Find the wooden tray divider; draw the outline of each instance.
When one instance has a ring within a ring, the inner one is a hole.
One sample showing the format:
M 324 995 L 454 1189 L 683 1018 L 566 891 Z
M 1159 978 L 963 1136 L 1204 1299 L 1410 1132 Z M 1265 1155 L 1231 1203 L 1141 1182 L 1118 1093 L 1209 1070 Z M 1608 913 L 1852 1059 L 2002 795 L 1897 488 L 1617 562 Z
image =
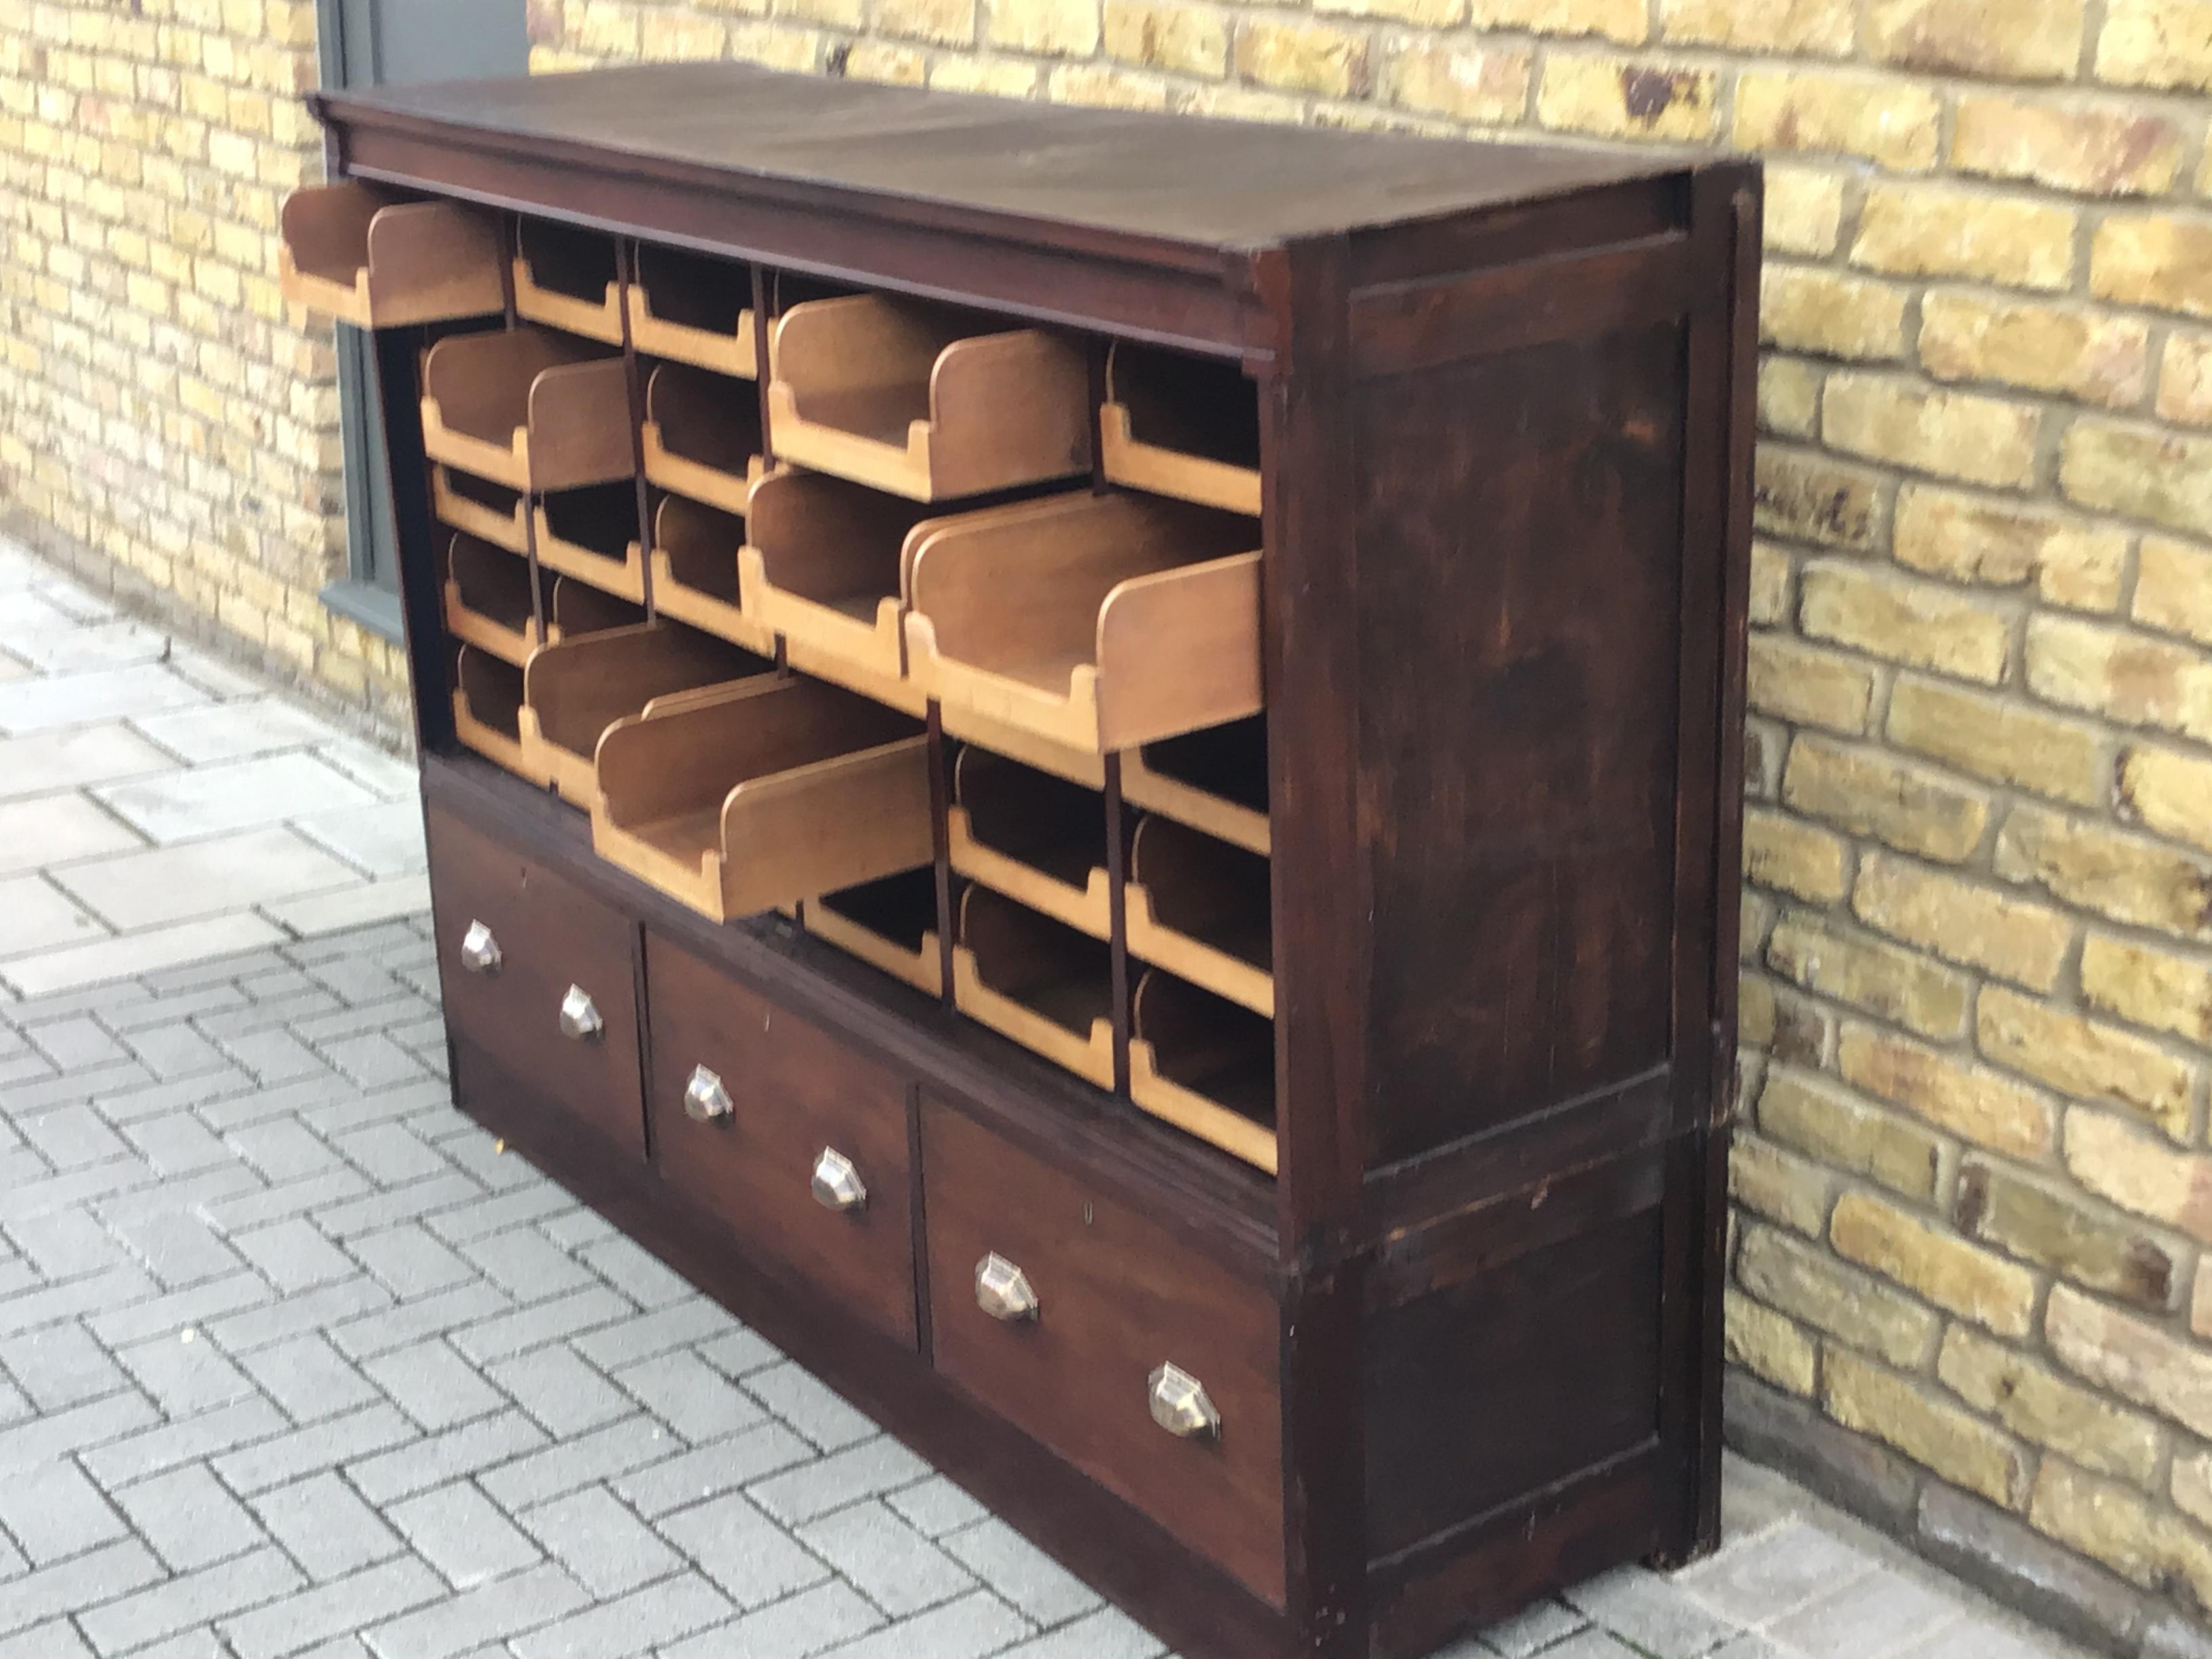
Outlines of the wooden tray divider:
M 1088 376 L 1082 349 L 1069 339 L 1036 329 L 996 330 L 988 319 L 879 295 L 857 295 L 798 303 L 775 320 L 769 407 L 780 458 L 925 502 L 1036 483 L 1088 472 L 1091 449 Z
M 1261 707 L 1259 551 L 1259 526 L 1249 520 L 1157 498 L 1112 493 L 1049 497 L 1024 514 L 946 523 L 915 554 L 906 625 L 908 676 L 943 705 L 948 731 L 975 736 L 975 720 L 1020 727 L 1058 746 L 1097 755 L 1255 713 Z
M 642 243 L 636 246 L 628 302 L 631 338 L 639 354 L 678 361 L 750 381 L 757 376 L 752 270 L 746 265 L 665 246 Z
M 614 237 L 545 220 L 524 217 L 517 221 L 513 270 L 514 305 L 517 314 L 525 319 L 611 344 L 622 344 L 624 324 L 617 244 Z
M 648 620 L 644 608 L 568 576 L 556 574 L 552 583 L 547 632 L 548 644 L 620 628 L 640 626 Z
M 646 384 L 646 416 L 640 430 L 645 475 L 650 483 L 740 516 L 746 514 L 750 488 L 763 475 L 763 431 L 757 391 L 750 385 L 684 363 L 655 364 Z
M 430 468 L 432 499 L 435 515 L 444 524 L 515 554 L 527 556 L 529 543 L 526 501 L 521 491 L 440 464 Z
M 1129 1057 L 1131 1097 L 1140 1108 L 1273 1175 L 1278 1172 L 1273 1022 L 1155 968 L 1146 970 L 1136 988 Z
M 767 655 L 775 654 L 775 637 L 774 629 L 741 600 L 739 573 L 743 545 L 748 535 L 748 520 L 679 495 L 664 494 L 655 511 L 649 562 L 656 611 Z M 762 489 L 778 481 L 771 477 L 762 481 Z
M 805 900 L 801 908 L 802 925 L 812 933 L 933 998 L 943 993 L 942 957 L 937 923 L 937 904 L 933 870 L 922 867 Z
M 1104 476 L 1111 482 L 1249 516 L 1261 512 L 1257 389 L 1237 364 L 1116 342 L 1108 355 L 1106 398 L 1100 408 L 1100 443 Z
M 1104 805 L 1100 793 L 970 744 L 963 747 L 953 763 L 953 800 L 947 811 L 948 853 L 953 871 L 1099 939 L 1110 939 L 1111 923 Z
M 592 762 L 601 735 L 617 720 L 635 714 L 655 698 L 771 673 L 774 664 L 728 644 L 678 625 L 651 623 L 565 640 L 538 653 L 528 666 L 520 726 L 523 743 L 535 766 L 573 804 L 589 809 L 596 794 Z
M 955 1005 L 969 1017 L 1103 1089 L 1114 1088 L 1115 1065 L 1109 946 L 983 886 L 970 884 L 960 897 L 958 941 L 953 951 Z
M 1147 815 L 1138 822 L 1126 895 L 1128 948 L 1132 955 L 1267 1018 L 1274 1016 L 1271 933 L 1271 867 L 1269 860 L 1163 817 Z
M 781 678 L 656 702 L 610 727 L 598 745 L 593 845 L 600 855 L 715 921 L 766 910 L 930 863 L 932 854 L 926 738 L 914 721 L 857 695 L 818 681 Z
M 550 781 L 526 749 L 520 733 L 525 672 L 463 642 L 455 654 L 452 705 L 455 733 L 459 742 L 496 764 L 543 787 Z
M 433 345 L 424 362 L 422 411 L 424 447 L 431 459 L 521 491 L 533 493 L 629 479 L 635 468 L 623 358 L 600 348 L 535 328 L 449 337 Z
M 1122 792 L 1132 805 L 1174 819 L 1264 857 L 1272 850 L 1265 715 L 1255 715 L 1130 749 L 1122 754 Z
M 536 554 L 541 566 L 637 605 L 645 601 L 646 558 L 638 539 L 637 508 L 633 486 L 624 482 L 548 493 L 533 500 Z
M 527 561 L 463 532 L 454 532 L 447 541 L 442 611 L 448 635 L 520 669 L 540 645 L 532 575 Z
M 499 231 L 495 216 L 453 201 L 399 201 L 383 190 L 356 180 L 299 189 L 289 194 L 280 214 L 279 290 L 289 305 L 367 329 L 404 326 L 498 314 L 506 306 Z

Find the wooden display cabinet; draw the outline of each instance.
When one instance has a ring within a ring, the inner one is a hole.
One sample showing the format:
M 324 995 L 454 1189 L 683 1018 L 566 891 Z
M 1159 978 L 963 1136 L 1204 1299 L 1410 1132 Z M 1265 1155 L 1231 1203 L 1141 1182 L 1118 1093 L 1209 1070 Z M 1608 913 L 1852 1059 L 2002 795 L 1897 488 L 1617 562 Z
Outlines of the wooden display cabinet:
M 286 211 L 285 293 L 376 328 L 456 1100 L 1195 1659 L 1402 1659 L 1624 1559 L 1683 1560 L 1715 1541 L 1760 180 L 1749 164 L 1084 112 L 697 64 L 313 97 L 341 176 Z

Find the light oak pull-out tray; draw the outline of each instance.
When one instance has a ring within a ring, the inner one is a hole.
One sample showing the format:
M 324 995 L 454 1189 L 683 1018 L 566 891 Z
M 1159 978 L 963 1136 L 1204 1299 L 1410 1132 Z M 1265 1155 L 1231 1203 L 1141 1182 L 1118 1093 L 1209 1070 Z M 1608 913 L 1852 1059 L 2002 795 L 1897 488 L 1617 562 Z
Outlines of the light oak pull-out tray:
M 649 557 L 657 611 L 767 655 L 775 653 L 775 630 L 740 600 L 740 550 L 747 534 L 746 519 L 676 494 L 665 495 L 655 510 L 653 544 Z
M 801 922 L 809 932 L 932 997 L 941 995 L 943 981 L 934 869 L 927 866 L 806 900 L 801 908 Z
M 443 592 L 444 622 L 449 635 L 520 669 L 538 646 L 532 575 L 528 563 L 511 552 L 458 532 L 448 539 Z
M 657 705 L 612 726 L 599 743 L 593 848 L 603 857 L 715 921 L 747 915 L 931 863 L 933 854 L 927 738 L 911 719 L 822 681 L 781 678 Z
M 1112 482 L 1246 515 L 1261 512 L 1257 390 L 1237 365 L 1118 342 L 1108 354 L 1106 399 L 1100 409 L 1101 458 L 1105 476 Z
M 863 294 L 795 305 L 776 320 L 769 410 L 779 458 L 915 500 L 930 501 L 1036 483 L 1085 472 L 1091 465 L 1090 389 L 1084 354 L 1071 340 L 1030 328 L 993 332 L 988 321 L 914 302 Z
M 971 1018 L 1103 1089 L 1115 1085 L 1109 947 L 981 885 L 970 885 L 961 896 L 958 942 L 953 953 L 955 1005 Z
M 639 354 L 675 360 L 749 380 L 758 378 L 751 271 L 745 266 L 679 249 L 641 243 L 636 251 L 635 277 L 628 295 L 632 341 Z
M 602 734 L 617 720 L 637 714 L 655 698 L 770 673 L 773 663 L 689 629 L 665 623 L 650 623 L 563 640 L 532 658 L 520 728 L 533 766 L 572 804 L 589 809 L 596 796 L 592 760 Z
M 1168 817 L 1265 857 L 1271 852 L 1265 716 L 1256 715 L 1127 750 L 1122 757 L 1122 793 L 1129 804 Z
M 618 346 L 623 343 L 623 326 L 617 246 L 613 237 L 545 221 L 526 218 L 519 221 L 513 270 L 515 313 L 526 319 Z
M 434 513 L 442 523 L 517 555 L 526 554 L 529 546 L 524 495 L 520 491 L 439 464 L 431 467 Z
M 534 506 L 537 556 L 541 566 L 635 604 L 644 603 L 646 558 L 639 544 L 637 505 L 634 487 L 617 483 L 539 496 Z
M 550 781 L 525 750 L 520 726 L 525 672 L 465 643 L 457 652 L 452 700 L 456 735 L 460 743 L 502 768 L 542 787 Z
M 1084 787 L 1023 765 L 970 744 L 963 748 L 955 763 L 953 800 L 947 811 L 947 848 L 953 870 L 1096 938 L 1111 938 L 1109 877 L 1105 866 L 1107 823 L 1103 796 Z
M 1137 826 L 1126 894 L 1127 947 L 1132 955 L 1271 1019 L 1275 1012 L 1272 973 L 1271 869 L 1268 860 L 1164 817 L 1147 815 Z
M 665 363 L 655 366 L 646 386 L 646 416 L 641 432 L 645 475 L 651 483 L 737 515 L 746 514 L 750 489 L 764 471 L 757 386 L 682 364 Z
M 643 608 L 568 576 L 556 576 L 552 584 L 547 633 L 548 643 L 644 623 L 647 619 Z
M 1136 989 L 1129 1056 L 1131 1097 L 1143 1109 L 1270 1173 L 1277 1173 L 1273 1023 L 1153 968 L 1144 974 Z
M 1253 714 L 1261 708 L 1260 562 L 1255 522 L 1150 496 L 1083 495 L 1053 497 L 1024 513 L 943 525 L 915 554 L 906 625 L 908 676 L 942 703 L 945 729 L 961 736 L 976 735 L 975 720 L 1018 727 L 1066 748 L 1100 754 Z
M 499 234 L 494 216 L 451 201 L 398 202 L 368 185 L 351 181 L 299 189 L 288 197 L 281 215 L 280 289 L 288 304 L 367 329 L 460 319 L 502 313 L 505 304 Z
M 531 327 L 508 331 L 450 337 L 433 345 L 425 360 L 422 411 L 424 447 L 431 459 L 521 491 L 562 489 L 630 478 L 635 470 L 623 360 L 590 346 Z

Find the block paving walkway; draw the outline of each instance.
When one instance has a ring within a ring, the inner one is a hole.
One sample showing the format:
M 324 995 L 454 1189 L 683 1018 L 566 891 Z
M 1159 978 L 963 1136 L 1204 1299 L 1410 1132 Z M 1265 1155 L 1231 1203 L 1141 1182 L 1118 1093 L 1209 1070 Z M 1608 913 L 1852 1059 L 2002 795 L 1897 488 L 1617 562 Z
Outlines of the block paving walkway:
M 0 1659 L 1151 1659 L 1162 1646 L 818 1382 L 465 1121 L 447 1103 L 436 981 L 407 769 L 128 622 L 25 557 L 0 552 Z M 1730 1464 L 1728 1540 L 1719 1555 L 1671 1578 L 1630 1567 L 1459 1645 L 1465 1659 L 2063 1659 L 2074 1650 L 2006 1617 L 1759 1468 Z

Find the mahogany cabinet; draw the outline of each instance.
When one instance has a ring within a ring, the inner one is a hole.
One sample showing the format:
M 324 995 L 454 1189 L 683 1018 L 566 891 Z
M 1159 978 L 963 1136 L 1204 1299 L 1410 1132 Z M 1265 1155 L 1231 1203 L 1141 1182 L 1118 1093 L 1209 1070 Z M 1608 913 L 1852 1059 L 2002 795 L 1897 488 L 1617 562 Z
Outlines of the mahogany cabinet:
M 283 281 L 295 301 L 375 330 L 457 1100 L 1189 1655 L 1408 1656 L 1625 1559 L 1683 1559 L 1714 1542 L 1760 179 L 1747 163 L 1084 112 L 698 64 L 315 97 L 335 181 L 288 204 Z

